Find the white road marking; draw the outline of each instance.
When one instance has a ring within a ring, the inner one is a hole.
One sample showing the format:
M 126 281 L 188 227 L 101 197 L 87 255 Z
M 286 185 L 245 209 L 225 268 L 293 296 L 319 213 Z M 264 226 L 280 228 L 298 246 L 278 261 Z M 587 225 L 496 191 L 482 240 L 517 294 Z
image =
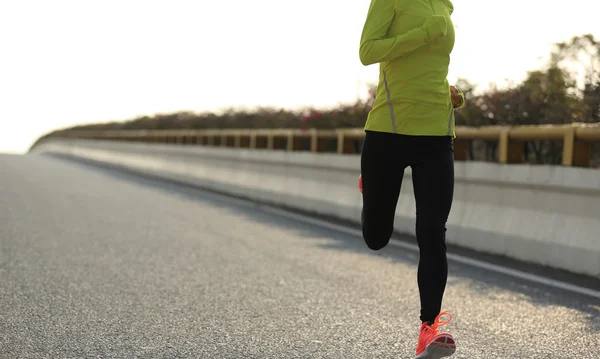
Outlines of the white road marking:
M 595 290 L 559 281 L 498 265 L 492 264 L 452 253 L 448 253 L 447 256 L 449 260 L 498 273 L 564 290 L 593 297 L 600 299 L 600 291 Z M 356 229 L 347 227 L 299 214 L 268 206 L 259 207 L 265 212 L 274 214 L 324 228 L 362 238 L 362 232 Z M 418 246 L 395 240 L 391 240 L 389 244 L 398 247 L 418 252 Z
M 595 290 L 552 279 L 545 277 L 474 259 L 456 254 L 448 253 L 447 255 L 448 259 L 467 265 L 536 283 L 600 299 L 600 291 Z M 232 197 L 225 194 L 217 193 L 213 192 L 209 189 L 205 189 L 199 188 L 205 195 L 212 196 L 222 201 L 248 208 L 252 208 L 283 217 L 300 221 L 309 224 L 358 237 L 362 239 L 362 232 L 356 229 L 347 227 L 311 217 L 265 204 L 258 204 L 250 200 Z M 418 252 L 418 246 L 395 240 L 391 240 L 390 245 L 413 251 Z

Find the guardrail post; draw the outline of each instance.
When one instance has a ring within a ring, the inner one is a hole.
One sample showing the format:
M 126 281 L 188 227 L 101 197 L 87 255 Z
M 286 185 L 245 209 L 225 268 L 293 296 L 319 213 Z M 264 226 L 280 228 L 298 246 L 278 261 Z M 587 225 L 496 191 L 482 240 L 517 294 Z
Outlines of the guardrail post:
M 287 150 L 289 151 L 293 151 L 294 149 L 294 135 L 292 131 L 289 131 L 287 137 Z
M 568 166 L 589 167 L 591 158 L 592 150 L 591 143 L 577 141 L 576 131 L 575 127 L 570 127 L 565 132 L 563 144 L 563 151 L 562 166 Z
M 318 150 L 318 133 L 316 129 L 311 129 L 311 152 L 317 152 Z
M 269 134 L 267 137 L 267 149 L 272 150 L 274 149 L 274 142 L 275 136 L 273 134 Z
M 562 166 L 572 166 L 573 162 L 574 149 L 575 139 L 575 128 L 571 127 L 567 129 L 566 128 L 564 136 L 563 145 Z
M 343 132 L 339 132 L 337 135 L 337 153 L 339 154 L 343 154 L 344 152 L 344 143 L 345 137 Z
M 501 132 L 499 144 L 499 162 L 504 164 L 508 163 L 508 151 L 509 137 L 509 133 L 507 129 L 506 129 Z

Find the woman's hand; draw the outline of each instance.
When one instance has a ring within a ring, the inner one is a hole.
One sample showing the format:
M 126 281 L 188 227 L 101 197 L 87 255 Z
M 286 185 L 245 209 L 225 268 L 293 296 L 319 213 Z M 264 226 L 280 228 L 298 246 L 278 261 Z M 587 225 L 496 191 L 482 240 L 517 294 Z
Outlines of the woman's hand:
M 456 87 L 454 86 L 450 86 L 451 94 L 451 98 L 453 106 L 456 108 L 461 106 L 463 102 L 463 98 L 460 95 Z

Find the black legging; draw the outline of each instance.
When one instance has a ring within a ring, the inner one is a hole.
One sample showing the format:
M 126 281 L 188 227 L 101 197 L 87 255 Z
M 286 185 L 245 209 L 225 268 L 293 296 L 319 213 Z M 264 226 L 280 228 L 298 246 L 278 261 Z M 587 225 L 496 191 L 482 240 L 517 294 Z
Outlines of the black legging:
M 373 250 L 379 250 L 387 245 L 394 230 L 394 219 L 405 168 L 411 166 L 416 208 L 416 235 L 420 253 L 418 272 L 418 284 L 421 301 L 421 321 L 432 323 L 440 312 L 448 274 L 445 237 L 447 219 L 451 208 L 454 186 L 454 164 L 452 139 L 448 136 L 413 136 L 367 131 L 361 155 L 361 172 L 363 184 L 363 201 L 362 224 L 363 236 L 368 247 Z

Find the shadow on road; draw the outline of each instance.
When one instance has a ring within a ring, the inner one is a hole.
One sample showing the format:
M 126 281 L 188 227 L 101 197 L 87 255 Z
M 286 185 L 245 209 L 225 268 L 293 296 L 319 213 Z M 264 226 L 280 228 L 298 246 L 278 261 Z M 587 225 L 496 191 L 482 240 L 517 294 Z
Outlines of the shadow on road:
M 186 184 L 177 183 L 172 181 L 134 173 L 102 164 L 92 163 L 82 160 L 53 155 L 54 158 L 93 170 L 121 181 L 128 181 L 190 200 L 197 200 L 229 211 L 235 214 L 247 217 L 254 221 L 292 231 L 298 235 L 313 238 L 327 236 L 328 242 L 318 246 L 341 251 L 350 251 L 366 255 L 377 256 L 393 261 L 399 261 L 416 267 L 418 263 L 418 253 L 407 249 L 389 246 L 383 250 L 375 252 L 368 249 L 360 238 L 329 229 L 319 228 L 312 225 L 262 211 L 258 207 L 233 200 L 229 197 Z M 587 319 L 587 326 L 590 331 L 600 333 L 600 300 L 587 296 L 561 290 L 458 263 L 449 261 L 450 277 L 447 285 L 452 285 L 452 281 L 459 281 L 478 293 L 492 297 L 500 290 L 511 292 L 535 305 L 570 308 L 583 314 Z M 600 281 L 593 278 L 583 278 L 586 286 L 596 289 L 600 288 Z M 396 234 L 395 240 L 415 243 L 412 238 Z M 470 252 L 449 246 L 449 251 L 465 253 Z M 476 256 L 479 260 L 488 255 L 471 252 L 471 256 Z M 345 226 L 358 228 L 356 224 L 339 222 Z M 539 318 L 541 322 L 552 318 Z M 535 271 L 540 272 L 538 267 Z

